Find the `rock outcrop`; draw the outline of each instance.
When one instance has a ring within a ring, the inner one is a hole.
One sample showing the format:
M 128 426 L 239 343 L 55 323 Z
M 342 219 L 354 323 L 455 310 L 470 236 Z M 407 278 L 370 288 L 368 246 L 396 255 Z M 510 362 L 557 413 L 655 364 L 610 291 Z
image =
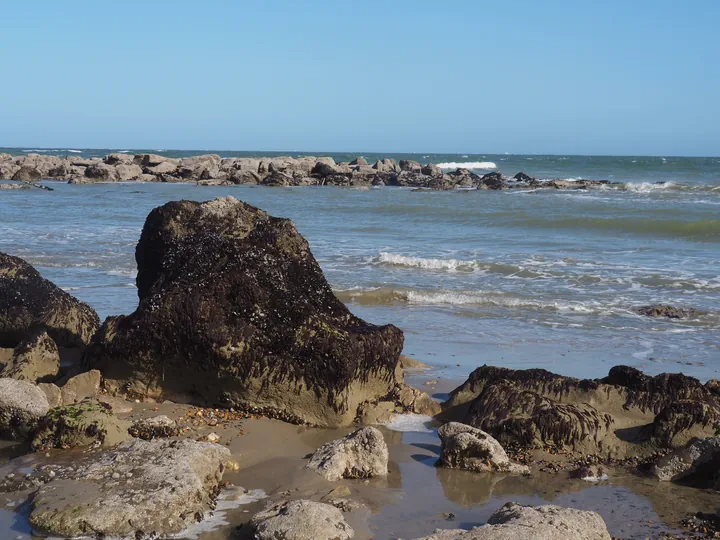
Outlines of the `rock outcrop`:
M 81 347 L 87 344 L 99 325 L 99 319 L 96 313 L 87 305 L 79 301 L 47 280 L 43 279 L 33 267 L 20 258 L 0 253 L 0 347 L 14 348 L 36 330 L 45 330 L 54 341 L 58 347 Z
M 520 505 L 512 502 L 506 504 L 491 516 L 486 525 L 469 530 L 452 530 L 440 531 L 432 535 L 416 540 L 610 540 L 611 537 L 601 516 L 594 512 L 550 505 L 534 507 Z
M 674 319 L 682 319 L 695 318 L 705 313 L 693 308 L 684 308 L 661 304 L 656 304 L 654 305 L 642 306 L 635 309 L 636 312 L 641 315 L 658 318 L 660 317 Z
M 59 470 L 53 479 L 39 489 L 32 500 L 30 522 L 33 528 L 43 534 L 66 537 L 97 536 L 142 538 L 153 535 L 165 537 L 175 534 L 202 519 L 211 506 L 214 492 L 219 488 L 225 465 L 230 458 L 229 450 L 220 445 L 186 440 L 157 440 L 149 442 L 134 440 L 92 457 L 74 467 Z
M 307 467 L 321 475 L 329 481 L 337 481 L 343 479 L 357 479 L 387 476 L 388 472 L 388 463 L 389 457 L 388 448 L 380 431 L 372 427 L 364 427 L 340 439 L 328 443 L 319 448 L 311 457 Z
M 32 433 L 41 417 L 48 413 L 49 405 L 44 392 L 30 382 L 9 378 L 0 378 L 0 435 L 13 439 L 24 440 Z
M 193 395 L 197 401 L 226 407 L 249 408 L 292 421 L 328 426 L 350 425 L 360 403 L 386 395 L 396 384 L 395 372 L 403 342 L 402 332 L 394 326 L 374 326 L 352 315 L 332 292 L 306 242 L 290 220 L 275 218 L 256 208 L 230 197 L 202 203 L 187 201 L 171 202 L 150 212 L 137 247 L 139 308 L 131 315 L 107 319 L 86 354 L 88 366 L 102 371 L 105 387 L 114 392 L 125 391 L 155 398 L 171 398 L 175 394 Z
M 529 468 L 524 465 L 512 463 L 503 448 L 497 440 L 488 434 L 477 428 L 456 422 L 450 422 L 438 428 L 438 434 L 441 440 L 441 451 L 438 466 L 477 472 L 505 472 L 515 474 L 529 473 Z
M 720 489 L 720 436 L 694 441 L 683 448 L 661 458 L 654 465 L 651 472 L 653 476 L 661 481 L 678 481 L 699 487 L 706 488 Z
M 130 438 L 128 431 L 132 423 L 117 418 L 101 404 L 93 401 L 84 401 L 77 404 L 61 406 L 50 410 L 44 417 L 40 419 L 32 439 L 32 447 L 34 451 L 47 450 L 53 448 L 65 449 L 90 446 L 101 447 L 109 447 L 114 446 Z
M 15 347 L 11 359 L 0 372 L 0 377 L 5 377 L 28 381 L 34 383 L 49 382 L 53 381 L 58 377 L 60 369 L 60 357 L 58 349 L 55 343 L 45 330 L 40 330 L 31 333 Z
M 711 436 L 720 425 L 720 400 L 715 392 L 695 379 L 679 374 L 666 374 L 650 377 L 633 368 L 622 366 L 612 368 L 607 378 L 593 380 L 581 380 L 557 375 L 541 369 L 515 370 L 485 366 L 474 371 L 465 383 L 452 392 L 443 414 L 450 419 L 461 421 L 490 433 L 503 445 L 511 444 L 529 448 L 556 446 L 621 458 L 629 455 L 650 454 L 659 449 L 680 447 L 693 438 Z
M 255 534 L 255 540 L 347 540 L 354 537 L 354 531 L 346 522 L 341 511 L 332 505 L 308 500 L 297 500 L 276 504 L 254 515 L 251 521 Z

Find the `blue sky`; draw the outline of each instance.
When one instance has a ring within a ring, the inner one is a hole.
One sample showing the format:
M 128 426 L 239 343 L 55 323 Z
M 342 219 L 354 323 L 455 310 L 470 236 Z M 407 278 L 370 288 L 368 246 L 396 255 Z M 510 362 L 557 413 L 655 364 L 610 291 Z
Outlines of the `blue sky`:
M 320 151 L 702 155 L 720 155 L 720 47 L 717 28 L 720 6 L 718 1 L 471 1 L 203 1 L 5 1 L 0 22 L 0 146 Z

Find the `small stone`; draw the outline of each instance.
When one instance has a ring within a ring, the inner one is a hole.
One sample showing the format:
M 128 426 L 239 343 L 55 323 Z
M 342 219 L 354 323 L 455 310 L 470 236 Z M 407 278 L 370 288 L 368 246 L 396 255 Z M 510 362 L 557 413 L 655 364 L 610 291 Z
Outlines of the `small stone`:
M 112 478 L 114 479 L 118 479 L 120 478 L 120 474 L 116 472 L 112 474 Z
M 210 442 L 217 442 L 220 438 L 220 436 L 213 432 L 208 435 L 207 436 L 207 440 Z

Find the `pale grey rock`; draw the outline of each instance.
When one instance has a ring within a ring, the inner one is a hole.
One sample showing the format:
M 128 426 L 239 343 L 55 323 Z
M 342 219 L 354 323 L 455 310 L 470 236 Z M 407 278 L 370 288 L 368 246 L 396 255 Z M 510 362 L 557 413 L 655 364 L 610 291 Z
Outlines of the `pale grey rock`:
M 133 163 L 127 164 L 122 163 L 115 166 L 114 175 L 114 179 L 118 181 L 127 181 L 132 180 L 141 175 L 143 171 L 141 167 Z
M 377 429 L 372 427 L 364 427 L 340 439 L 328 443 L 319 448 L 311 457 L 307 467 L 321 475 L 330 481 L 335 481 L 345 478 L 366 478 L 386 476 L 388 472 L 388 464 L 389 456 L 388 449 L 381 432 Z
M 95 456 L 71 470 L 58 475 L 39 489 L 33 501 L 30 522 L 34 529 L 48 535 L 71 537 L 91 535 L 118 537 L 134 536 L 152 532 L 161 537 L 177 534 L 204 516 L 212 502 L 211 493 L 219 486 L 226 463 L 231 459 L 230 451 L 221 445 L 185 440 L 158 440 L 153 441 L 133 440 Z
M 103 161 L 108 165 L 129 164 L 133 163 L 134 156 L 124 153 L 113 153 L 104 157 Z
M 49 410 L 48 400 L 44 392 L 35 385 L 29 382 L 8 378 L 0 378 L 0 434 L 14 439 L 23 440 L 29 436 L 39 421 Z
M 659 459 L 654 465 L 651 471 L 652 475 L 660 481 L 673 481 L 683 479 L 697 473 L 702 469 L 706 470 L 709 474 L 704 474 L 704 479 L 713 482 L 716 489 L 720 486 L 720 479 L 717 472 L 720 464 L 720 437 L 709 438 L 697 440 L 678 450 Z
M 417 540 L 612 540 L 602 516 L 594 512 L 549 505 L 536 507 L 522 506 L 516 503 L 507 503 L 490 517 L 486 525 L 469 530 L 445 530 Z
M 61 390 L 56 384 L 52 383 L 41 383 L 36 386 L 43 391 L 47 398 L 50 409 L 57 407 L 62 405 L 62 395 Z
M 16 171 L 12 177 L 12 180 L 27 182 L 34 182 L 42 178 L 42 173 L 36 168 L 32 166 L 23 165 Z
M 333 505 L 306 500 L 297 500 L 276 504 L 254 515 L 251 522 L 255 530 L 255 540 L 347 540 L 354 537 L 354 531 L 346 522 L 341 511 Z
M 177 169 L 177 165 L 170 161 L 165 161 L 154 166 L 145 168 L 146 173 L 156 175 L 168 173 L 173 173 Z
M 451 422 L 439 427 L 438 434 L 441 440 L 441 453 L 438 465 L 446 468 L 459 469 L 477 472 L 505 472 L 515 474 L 529 473 L 529 468 L 524 465 L 512 463 L 500 443 L 490 435 L 480 429 L 456 422 Z
M 7 377 L 34 383 L 45 382 L 50 382 L 56 379 L 60 370 L 60 358 L 59 351 L 55 343 L 45 330 L 33 332 L 16 347 L 10 360 L 0 372 L 0 377 Z

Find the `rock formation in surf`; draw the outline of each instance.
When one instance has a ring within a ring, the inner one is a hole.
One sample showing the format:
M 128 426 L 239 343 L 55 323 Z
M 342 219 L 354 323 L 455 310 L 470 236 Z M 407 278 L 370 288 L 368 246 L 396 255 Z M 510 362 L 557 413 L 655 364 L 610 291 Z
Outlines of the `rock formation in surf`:
M 637 455 L 649 455 L 658 449 L 680 447 L 695 437 L 708 437 L 720 426 L 720 396 L 708 385 L 703 385 L 696 379 L 679 374 L 663 374 L 651 377 L 633 368 L 616 365 L 604 379 L 582 380 L 560 376 L 541 369 L 517 370 L 485 366 L 475 370 L 464 384 L 452 392 L 443 414 L 486 431 L 495 437 L 504 445 L 513 445 L 527 448 L 562 447 L 619 458 Z
M 422 190 L 453 190 L 459 188 L 471 188 L 487 190 L 542 188 L 561 189 L 585 189 L 611 183 L 603 180 L 539 180 L 521 172 L 512 177 L 507 177 L 496 171 L 481 176 L 465 168 L 443 169 L 433 164 L 424 164 L 410 160 L 381 159 L 370 165 L 362 156 L 346 163 L 336 163 L 333 158 L 308 156 L 295 158 L 288 156 L 257 158 L 222 158 L 215 153 L 181 158 L 172 158 L 160 155 L 115 153 L 99 158 L 66 157 L 32 154 L 14 157 L 9 154 L 0 154 L 0 178 L 34 182 L 40 179 L 55 179 L 77 184 L 126 181 L 157 182 L 192 182 L 207 186 L 222 185 L 255 184 L 269 186 L 309 186 L 313 185 L 362 186 L 380 185 L 410 187 Z
M 187 201 L 171 202 L 150 212 L 137 247 L 139 308 L 131 315 L 107 318 L 86 354 L 87 365 L 102 371 L 106 389 L 162 399 L 185 395 L 199 402 L 259 411 L 291 421 L 329 426 L 346 425 L 354 420 L 359 404 L 386 396 L 396 385 L 396 369 L 403 344 L 403 333 L 393 325 L 375 326 L 357 318 L 334 295 L 306 242 L 290 220 L 271 217 L 263 211 L 230 197 L 202 203 Z

